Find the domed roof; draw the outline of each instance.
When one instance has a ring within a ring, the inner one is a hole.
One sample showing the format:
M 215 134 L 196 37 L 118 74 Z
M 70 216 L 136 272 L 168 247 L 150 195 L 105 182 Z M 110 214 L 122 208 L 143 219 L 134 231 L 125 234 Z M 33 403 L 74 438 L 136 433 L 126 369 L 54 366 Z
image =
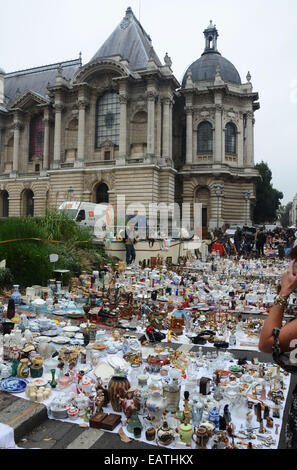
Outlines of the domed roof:
M 0 67 L 0 74 L 5 75 L 5 73 L 4 69 Z
M 185 86 L 189 72 L 191 72 L 191 77 L 193 82 L 206 81 L 214 81 L 218 70 L 218 66 L 219 66 L 221 78 L 225 81 L 240 85 L 241 83 L 241 79 L 239 73 L 232 63 L 221 55 L 217 48 L 218 31 L 211 19 L 209 27 L 204 30 L 205 42 L 205 49 L 201 57 L 192 64 L 187 71 L 183 79 L 182 84 L 183 88 Z
M 223 57 L 218 53 L 211 52 L 204 54 L 189 67 L 191 71 L 192 75 L 192 82 L 205 81 L 214 81 L 216 76 L 217 67 L 219 64 L 220 70 L 220 75 L 224 81 L 233 83 L 237 84 L 241 84 L 241 79 L 239 74 L 236 68 L 230 61 Z M 188 71 L 183 78 L 182 86 L 185 87 Z

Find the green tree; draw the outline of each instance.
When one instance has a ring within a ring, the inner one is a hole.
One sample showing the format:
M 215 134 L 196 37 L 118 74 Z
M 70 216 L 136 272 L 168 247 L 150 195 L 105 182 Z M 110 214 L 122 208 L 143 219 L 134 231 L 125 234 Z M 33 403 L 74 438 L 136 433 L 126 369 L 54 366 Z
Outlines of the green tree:
M 262 162 L 255 165 L 256 169 L 260 172 L 261 180 L 257 183 L 256 192 L 256 204 L 254 210 L 254 220 L 255 224 L 272 223 L 277 219 L 277 212 L 281 204 L 281 199 L 283 199 L 283 193 L 274 188 L 271 182 L 272 180 L 272 173 L 268 166 L 268 164 L 262 161 Z

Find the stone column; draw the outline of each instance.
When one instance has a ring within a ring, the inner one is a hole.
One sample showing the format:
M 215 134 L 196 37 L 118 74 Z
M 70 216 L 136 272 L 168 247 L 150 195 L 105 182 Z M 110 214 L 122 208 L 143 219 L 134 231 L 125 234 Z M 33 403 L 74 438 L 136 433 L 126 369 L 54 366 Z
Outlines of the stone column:
M 44 116 L 43 120 L 44 124 L 44 142 L 43 169 L 44 171 L 48 170 L 49 166 L 49 134 L 50 124 L 49 113 L 49 109 L 45 109 L 44 112 Z
M 237 137 L 237 146 L 238 165 L 239 167 L 243 167 L 244 165 L 244 133 L 243 118 L 243 114 L 241 113 L 240 112 L 239 125 Z
M 84 163 L 85 155 L 85 139 L 86 117 L 86 108 L 88 104 L 84 99 L 80 99 L 78 102 L 79 115 L 78 122 L 78 134 L 77 153 L 76 160 L 74 163 L 74 167 L 76 168 L 83 167 Z
M 187 109 L 186 107 L 186 164 L 192 164 L 193 162 L 193 111 L 192 107 L 188 107 Z
M 163 149 L 162 156 L 168 158 L 170 155 L 170 105 L 171 101 L 170 98 L 165 98 L 163 101 Z
M 147 132 L 147 154 L 154 155 L 155 153 L 155 104 L 156 94 L 152 91 L 148 91 L 147 96 L 148 119 Z
M 170 100 L 169 109 L 169 158 L 172 159 L 173 151 L 172 153 L 173 141 L 173 107 L 174 101 L 172 100 Z
M 20 133 L 22 126 L 20 120 L 19 122 L 17 116 L 14 121 L 13 127 L 14 131 L 14 136 L 13 157 L 13 165 L 12 172 L 11 176 L 17 176 L 19 169 L 19 160 L 20 140 Z
M 62 128 L 61 130 L 62 122 L 62 112 L 64 107 L 61 103 L 57 103 L 55 107 L 55 123 L 54 144 L 54 158 L 53 167 L 54 169 L 58 168 L 58 166 L 61 160 L 61 136 Z
M 125 164 L 125 162 L 127 154 L 127 108 L 128 98 L 126 94 L 120 94 L 120 132 L 119 153 L 119 159 L 118 163 L 121 164 Z
M 252 167 L 254 163 L 253 137 L 253 113 L 254 112 L 250 111 L 247 113 L 246 130 L 246 159 L 246 163 L 248 167 Z
M 222 106 L 219 104 L 217 104 L 215 110 L 215 134 L 214 159 L 214 163 L 219 164 L 217 163 L 222 163 Z
M 162 111 L 161 105 L 161 101 L 159 98 L 156 106 L 157 108 L 157 115 L 156 120 L 157 118 L 156 127 L 156 153 L 159 158 L 161 155 L 161 149 L 162 145 L 161 142 L 162 128 L 161 130 L 162 119 L 161 115 Z

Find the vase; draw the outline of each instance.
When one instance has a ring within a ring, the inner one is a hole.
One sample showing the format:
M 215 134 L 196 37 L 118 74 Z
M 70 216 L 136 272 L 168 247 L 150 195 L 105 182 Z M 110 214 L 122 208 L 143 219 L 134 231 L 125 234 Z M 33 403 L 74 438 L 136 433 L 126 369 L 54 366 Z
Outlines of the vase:
M 28 365 L 29 361 L 28 359 L 21 359 L 19 365 L 17 369 L 17 376 L 21 378 L 27 378 L 29 375 L 29 369 Z
M 173 413 L 179 410 L 180 396 L 180 391 L 181 387 L 179 383 L 172 381 L 171 383 L 167 383 L 163 385 L 163 396 L 166 401 L 166 410 Z
M 120 412 L 122 411 L 122 399 L 124 399 L 126 394 L 130 387 L 130 383 L 126 375 L 122 374 L 118 374 L 113 376 L 110 380 L 108 386 L 108 392 L 113 411 Z
M 56 388 L 57 384 L 57 383 L 55 379 L 55 373 L 56 369 L 51 369 L 52 379 L 50 383 L 50 385 L 52 388 Z
M 13 288 L 14 288 L 14 292 L 12 293 L 11 298 L 12 299 L 14 300 L 15 305 L 17 305 L 21 304 L 22 295 L 21 294 L 19 291 L 19 285 L 14 285 Z
M 201 422 L 203 415 L 203 406 L 202 402 L 198 401 L 194 399 L 191 408 L 191 416 L 192 422 L 196 427 Z
M 208 419 L 211 422 L 215 425 L 216 429 L 219 429 L 220 416 L 219 412 L 216 407 L 214 407 L 209 414 Z
M 43 367 L 37 367 L 39 368 L 31 367 L 30 370 L 30 374 L 32 378 L 40 378 L 43 374 Z
M 154 391 L 148 396 L 146 404 L 148 410 L 152 416 L 155 416 L 155 418 L 160 417 L 162 417 L 161 416 L 165 410 L 166 406 L 166 400 L 164 399 L 159 391 Z
M 167 446 L 171 444 L 173 442 L 174 438 L 174 431 L 171 427 L 170 429 L 167 422 L 164 422 L 162 426 L 157 432 L 157 436 L 159 440 L 162 445 Z

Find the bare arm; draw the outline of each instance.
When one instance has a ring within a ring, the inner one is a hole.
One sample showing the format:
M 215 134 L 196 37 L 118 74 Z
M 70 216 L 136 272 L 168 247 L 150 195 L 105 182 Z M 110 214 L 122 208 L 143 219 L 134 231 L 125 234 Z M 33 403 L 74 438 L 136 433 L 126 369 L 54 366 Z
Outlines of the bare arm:
M 280 347 L 283 352 L 291 351 L 290 345 L 291 341 L 297 338 L 297 319 L 282 327 L 282 323 L 284 311 L 284 307 L 275 304 L 271 309 L 262 329 L 259 341 L 259 350 L 266 353 L 271 353 L 274 341 L 273 334 L 273 328 L 281 328 L 279 339 Z M 295 259 L 289 266 L 288 270 L 283 274 L 282 281 L 281 290 L 279 295 L 284 296 L 290 295 L 297 287 L 297 276 L 294 272 L 294 265 L 296 261 Z

